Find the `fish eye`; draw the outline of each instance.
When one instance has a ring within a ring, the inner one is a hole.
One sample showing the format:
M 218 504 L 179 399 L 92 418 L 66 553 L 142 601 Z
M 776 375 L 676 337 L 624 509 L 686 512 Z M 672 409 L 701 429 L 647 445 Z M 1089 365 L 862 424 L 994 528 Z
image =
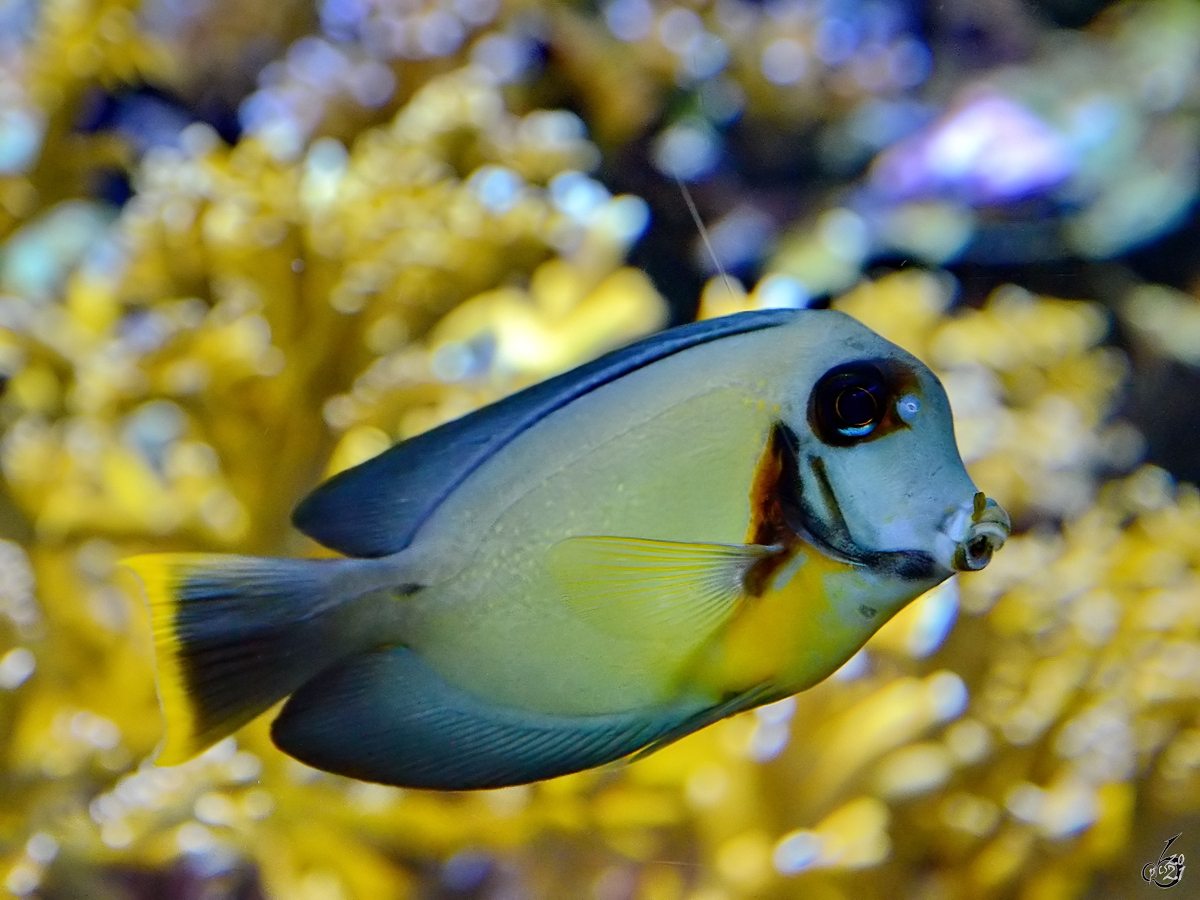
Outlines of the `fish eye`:
M 810 408 L 817 435 L 826 443 L 836 445 L 849 445 L 868 436 L 882 423 L 887 411 L 890 397 L 887 382 L 881 370 L 872 363 L 851 363 L 831 369 L 818 382 L 812 394 Z

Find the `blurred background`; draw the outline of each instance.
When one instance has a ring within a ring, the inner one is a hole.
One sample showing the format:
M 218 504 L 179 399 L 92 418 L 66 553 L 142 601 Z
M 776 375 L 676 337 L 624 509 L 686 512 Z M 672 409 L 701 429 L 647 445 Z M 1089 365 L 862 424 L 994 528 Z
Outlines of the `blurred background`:
M 109 900 L 575 900 L 979 900 L 1114 900 L 1156 891 L 1140 874 L 1178 833 L 1170 852 L 1200 853 L 1200 331 L 1200 5 L 1188 0 L 316 0 L 0 0 L 0 767 L 0 889 L 15 897 Z M 320 480 L 412 435 L 665 325 L 752 308 L 835 305 L 923 357 L 943 378 L 955 409 L 960 448 L 978 484 L 1013 514 L 1016 536 L 986 571 L 954 580 L 911 605 L 830 680 L 801 696 L 722 722 L 647 759 L 531 786 L 463 795 L 401 791 L 314 772 L 273 750 L 261 719 L 185 766 L 160 770 L 145 762 L 161 737 L 147 619 L 123 555 L 169 549 L 318 554 L 289 524 L 290 508 Z M 1200 896 L 1200 873 L 1188 872 L 1172 897 Z M 686 184 L 711 240 L 702 241 L 680 186 Z

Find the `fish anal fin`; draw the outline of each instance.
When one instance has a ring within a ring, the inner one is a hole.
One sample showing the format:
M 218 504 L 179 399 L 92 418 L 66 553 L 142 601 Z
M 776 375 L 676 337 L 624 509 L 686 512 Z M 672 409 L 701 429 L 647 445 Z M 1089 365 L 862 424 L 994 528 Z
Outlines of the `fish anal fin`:
M 696 647 L 732 617 L 745 595 L 745 578 L 756 565 L 776 552 L 778 548 L 750 545 L 671 542 L 604 536 L 566 538 L 551 548 L 546 563 L 570 609 L 597 629 L 622 638 Z
M 415 652 L 403 647 L 389 647 L 351 656 L 325 671 L 293 694 L 272 726 L 272 738 L 281 749 L 307 764 L 362 780 L 405 787 L 450 790 L 488 789 L 527 783 L 602 765 L 633 753 L 693 714 L 695 708 L 679 707 L 580 717 L 554 716 L 494 705 L 444 681 Z

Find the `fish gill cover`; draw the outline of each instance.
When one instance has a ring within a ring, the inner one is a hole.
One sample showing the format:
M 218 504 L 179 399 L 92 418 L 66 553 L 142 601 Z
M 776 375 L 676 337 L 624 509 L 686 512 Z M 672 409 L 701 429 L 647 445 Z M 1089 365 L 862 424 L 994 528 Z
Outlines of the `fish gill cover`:
M 0 375 L 0 883 L 11 896 L 57 898 L 563 898 L 699 900 L 782 897 L 1064 900 L 1134 894 L 1141 868 L 1174 833 L 1183 852 L 1200 832 L 1200 491 L 1182 479 L 1200 476 L 1194 442 L 1200 339 L 1195 260 L 1200 8 L 1185 2 L 1015 4 L 614 0 L 596 5 L 530 0 L 325 0 L 321 2 L 0 1 Z M 276 752 L 262 718 L 180 768 L 146 764 L 161 736 L 147 618 L 134 582 L 115 562 L 129 553 L 175 549 L 298 554 L 321 552 L 288 527 L 290 508 L 316 482 L 415 434 L 675 320 L 746 309 L 825 302 L 847 311 L 929 363 L 947 385 L 963 455 L 975 480 L 1013 514 L 1015 537 L 986 571 L 949 582 L 904 610 L 831 680 L 804 694 L 715 725 L 643 761 L 525 787 L 463 795 L 401 791 L 319 773 Z M 716 277 L 675 181 L 690 183 L 725 277 Z

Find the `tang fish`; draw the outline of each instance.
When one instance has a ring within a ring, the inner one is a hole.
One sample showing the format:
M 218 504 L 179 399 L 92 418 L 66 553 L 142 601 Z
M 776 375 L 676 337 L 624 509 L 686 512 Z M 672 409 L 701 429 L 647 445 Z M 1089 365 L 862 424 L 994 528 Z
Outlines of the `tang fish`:
M 287 696 L 270 732 L 279 748 L 313 767 L 385 784 L 454 790 L 501 787 L 574 772 L 659 747 L 726 716 L 803 691 L 833 673 L 899 608 L 956 572 L 982 569 L 1009 534 L 1008 516 L 973 485 L 957 452 L 947 396 L 934 374 L 918 360 L 838 311 L 768 310 L 696 323 L 661 333 L 411 439 L 319 486 L 293 513 L 296 527 L 346 558 L 308 560 L 208 554 L 145 555 L 127 561 L 144 583 L 152 614 L 166 736 L 158 764 L 181 763 Z

